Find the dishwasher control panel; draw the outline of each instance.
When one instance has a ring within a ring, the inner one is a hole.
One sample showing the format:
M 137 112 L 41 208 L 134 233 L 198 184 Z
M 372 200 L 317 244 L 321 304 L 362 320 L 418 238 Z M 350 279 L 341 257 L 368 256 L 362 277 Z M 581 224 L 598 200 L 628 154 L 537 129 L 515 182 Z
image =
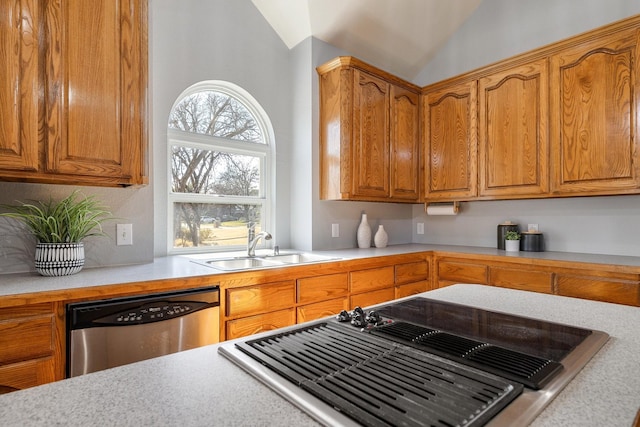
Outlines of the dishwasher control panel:
M 161 302 L 146 304 L 137 308 L 125 310 L 102 317 L 94 320 L 94 322 L 104 325 L 133 324 L 144 323 L 165 320 L 182 316 L 208 307 L 211 305 L 203 302 L 181 302 L 177 303 L 162 301 Z

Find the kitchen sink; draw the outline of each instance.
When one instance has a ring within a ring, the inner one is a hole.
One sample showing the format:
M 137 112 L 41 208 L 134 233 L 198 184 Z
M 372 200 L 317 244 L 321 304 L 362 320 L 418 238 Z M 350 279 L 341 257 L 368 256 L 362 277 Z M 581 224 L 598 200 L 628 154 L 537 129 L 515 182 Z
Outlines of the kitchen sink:
M 311 254 L 307 253 L 293 253 L 289 254 L 271 255 L 264 256 L 264 260 L 271 260 L 288 264 L 295 264 L 310 263 L 326 261 L 339 259 L 339 258 L 322 255 Z
M 241 256 L 229 258 L 194 259 L 190 261 L 203 265 L 217 269 L 227 271 L 243 270 L 274 267 L 321 262 L 341 259 L 337 257 L 307 253 L 286 253 L 275 255 L 265 255 L 252 257 L 246 256 Z

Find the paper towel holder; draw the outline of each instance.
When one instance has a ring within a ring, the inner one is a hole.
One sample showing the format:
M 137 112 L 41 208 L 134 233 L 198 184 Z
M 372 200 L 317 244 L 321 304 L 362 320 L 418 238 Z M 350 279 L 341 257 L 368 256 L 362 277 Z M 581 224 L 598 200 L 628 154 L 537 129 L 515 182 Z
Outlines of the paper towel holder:
M 457 215 L 460 211 L 460 202 L 456 201 L 452 202 L 446 202 L 430 203 L 426 202 L 424 205 L 424 209 L 427 214 L 429 214 L 428 211 L 430 206 L 433 207 L 437 207 L 450 208 L 448 209 L 450 213 L 450 214 Z

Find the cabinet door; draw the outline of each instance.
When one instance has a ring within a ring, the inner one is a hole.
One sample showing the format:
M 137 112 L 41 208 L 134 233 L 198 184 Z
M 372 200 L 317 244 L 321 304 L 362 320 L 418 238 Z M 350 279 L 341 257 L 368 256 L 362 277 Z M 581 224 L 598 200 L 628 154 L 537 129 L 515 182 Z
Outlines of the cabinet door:
M 359 197 L 389 197 L 389 99 L 390 85 L 385 81 L 359 70 L 354 70 L 354 94 L 353 115 L 352 160 L 353 164 L 352 189 L 353 195 Z
M 479 192 L 481 196 L 521 196 L 542 194 L 548 192 L 548 102 L 548 72 L 546 59 L 479 79 L 479 146 L 478 150 L 480 187 Z
M 226 322 L 226 339 L 229 340 L 262 332 L 274 330 L 295 324 L 296 311 L 292 308 L 290 309 L 277 311 L 269 313 L 256 315 L 237 319 Z
M 13 1 L 0 1 L 0 35 L 0 55 L 3 59 L 0 63 L 0 170 L 36 171 L 38 167 L 39 117 L 38 98 L 39 66 L 38 43 L 39 13 L 37 0 Z
M 458 283 L 481 284 L 487 284 L 488 268 L 485 264 L 476 264 L 464 261 L 451 261 L 437 261 L 436 265 L 437 273 L 438 287 L 442 287 Z
M 577 195 L 582 194 L 618 194 L 634 192 L 640 187 L 640 156 L 638 114 L 640 103 L 639 43 L 637 30 L 633 29 L 597 39 L 564 51 L 550 58 L 551 74 L 551 108 L 552 192 Z
M 476 80 L 425 94 L 423 98 L 424 130 L 423 134 L 425 154 L 425 178 L 424 187 L 426 200 L 467 200 L 477 195 L 477 87 Z
M 390 172 L 391 176 L 390 187 L 390 195 L 391 199 L 411 200 L 415 201 L 419 199 L 419 151 L 420 138 L 419 127 L 419 94 L 392 84 L 391 89 L 390 124 L 391 128 L 390 139 Z
M 46 101 L 48 133 L 46 139 L 46 172 L 82 176 L 90 183 L 93 176 L 114 184 L 137 184 L 145 182 L 146 112 L 147 57 L 146 46 L 146 0 L 113 0 L 67 1 L 47 1 L 45 17 L 47 40 L 45 76 L 47 80 Z

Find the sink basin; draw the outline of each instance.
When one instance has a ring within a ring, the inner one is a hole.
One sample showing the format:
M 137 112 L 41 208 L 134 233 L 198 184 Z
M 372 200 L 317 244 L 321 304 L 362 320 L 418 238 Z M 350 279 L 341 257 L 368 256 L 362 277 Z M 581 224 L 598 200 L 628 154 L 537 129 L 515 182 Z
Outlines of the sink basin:
M 255 268 L 268 267 L 282 265 L 282 263 L 270 261 L 262 258 L 248 258 L 217 259 L 205 261 L 204 264 L 211 267 L 223 270 L 241 270 Z
M 306 253 L 291 253 L 293 254 L 270 255 L 262 257 L 267 260 L 272 260 L 283 263 L 288 264 L 297 264 L 319 262 L 339 259 L 339 258 L 321 255 L 312 254 Z
M 257 268 L 264 268 L 320 262 L 341 259 L 336 257 L 306 253 L 285 253 L 278 255 L 265 255 L 253 257 L 241 256 L 230 258 L 196 259 L 190 261 L 217 269 L 226 271 L 247 270 Z

